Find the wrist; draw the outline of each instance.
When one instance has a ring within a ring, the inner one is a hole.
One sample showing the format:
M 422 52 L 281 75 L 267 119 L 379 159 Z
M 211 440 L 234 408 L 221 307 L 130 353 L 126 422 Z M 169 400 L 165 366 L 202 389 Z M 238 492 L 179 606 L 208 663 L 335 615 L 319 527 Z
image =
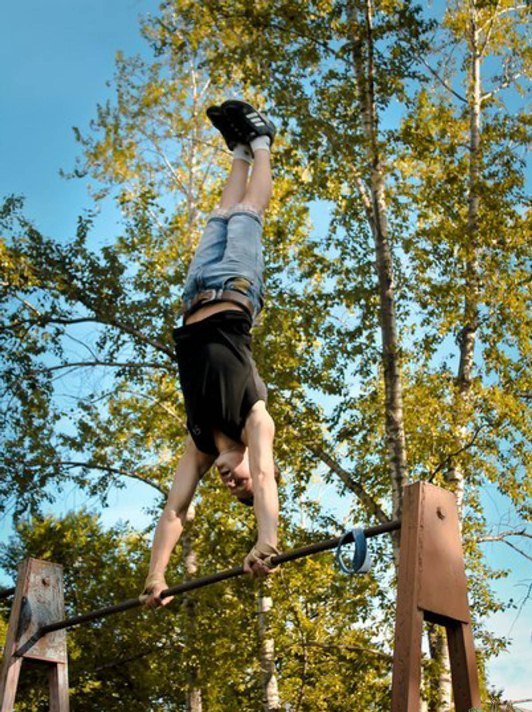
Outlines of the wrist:
M 145 589 L 148 589 L 158 584 L 166 584 L 164 572 L 150 572 L 146 578 L 144 586 Z
M 272 546 L 277 547 L 278 541 L 277 532 L 273 531 L 269 531 L 268 533 L 258 533 L 257 538 L 257 545 L 261 545 Z
M 262 552 L 266 554 L 275 554 L 279 553 L 277 539 L 275 538 L 267 538 L 263 539 L 259 538 L 253 548 Z

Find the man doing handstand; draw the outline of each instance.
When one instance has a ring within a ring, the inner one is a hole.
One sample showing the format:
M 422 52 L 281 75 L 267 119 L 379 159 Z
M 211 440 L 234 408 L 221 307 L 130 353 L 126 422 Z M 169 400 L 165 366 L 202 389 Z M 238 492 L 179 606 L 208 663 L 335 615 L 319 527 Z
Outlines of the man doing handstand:
M 271 559 L 277 552 L 278 497 L 273 454 L 274 423 L 266 408 L 267 392 L 252 360 L 250 329 L 263 304 L 263 261 L 261 239 L 263 216 L 271 197 L 270 149 L 275 133 L 273 124 L 246 102 L 228 101 L 217 107 L 209 107 L 206 115 L 222 134 L 233 155 L 231 170 L 218 207 L 209 218 L 188 272 L 183 295 L 183 325 L 173 331 L 181 385 L 184 397 L 189 435 L 165 506 L 155 531 L 149 571 L 144 590 L 147 606 L 166 605 L 172 598 L 159 599 L 159 595 L 166 588 L 165 571 L 171 554 L 182 532 L 188 509 L 200 479 L 215 464 L 223 483 L 235 498 L 254 507 L 258 531 L 258 540 L 244 561 L 244 569 L 253 575 L 264 576 L 271 571 Z M 248 174 L 251 163 L 253 167 L 249 183 Z

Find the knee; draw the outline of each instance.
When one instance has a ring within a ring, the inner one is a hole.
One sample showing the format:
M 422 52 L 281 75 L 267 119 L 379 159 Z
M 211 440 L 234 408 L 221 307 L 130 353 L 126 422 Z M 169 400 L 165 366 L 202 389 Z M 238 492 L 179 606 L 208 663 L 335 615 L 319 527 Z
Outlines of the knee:
M 253 198 L 249 200 L 244 199 L 242 202 L 238 203 L 231 209 L 230 213 L 241 212 L 239 211 L 250 213 L 262 223 L 262 219 L 263 215 L 266 205 L 263 204 L 263 202 Z

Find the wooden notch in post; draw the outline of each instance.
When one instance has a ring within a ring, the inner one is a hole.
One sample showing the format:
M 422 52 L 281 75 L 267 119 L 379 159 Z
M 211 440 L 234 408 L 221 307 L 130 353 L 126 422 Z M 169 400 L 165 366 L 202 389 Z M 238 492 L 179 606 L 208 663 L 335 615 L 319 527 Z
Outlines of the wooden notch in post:
M 446 629 L 450 658 L 453 693 L 456 712 L 467 712 L 480 706 L 479 686 L 471 626 L 471 619 L 467 596 L 467 587 L 456 499 L 452 492 L 424 482 L 419 482 L 405 487 L 402 518 L 392 688 L 392 712 L 420 712 L 421 646 L 424 620 L 443 625 Z
M 20 671 L 24 660 L 30 660 L 35 663 L 45 665 L 48 669 L 50 696 L 49 712 L 69 712 L 68 685 L 68 662 L 65 630 L 56 631 L 43 636 L 21 656 L 15 656 L 15 652 L 27 642 L 41 627 L 64 617 L 63 574 L 62 566 L 48 562 L 29 558 L 19 564 L 17 584 L 9 621 L 2 670 L 0 676 L 0 712 L 13 712 Z

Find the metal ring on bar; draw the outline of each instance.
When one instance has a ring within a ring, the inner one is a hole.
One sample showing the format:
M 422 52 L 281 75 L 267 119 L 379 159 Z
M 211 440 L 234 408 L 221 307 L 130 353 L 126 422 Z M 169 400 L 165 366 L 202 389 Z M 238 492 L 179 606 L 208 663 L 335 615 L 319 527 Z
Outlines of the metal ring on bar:
M 342 572 L 347 574 L 364 573 L 368 572 L 371 566 L 371 559 L 367 545 L 366 538 L 363 528 L 359 527 L 355 528 L 347 532 L 341 537 L 336 550 L 336 560 Z M 346 539 L 351 536 L 355 548 L 351 560 L 346 561 L 343 548 L 347 543 Z

